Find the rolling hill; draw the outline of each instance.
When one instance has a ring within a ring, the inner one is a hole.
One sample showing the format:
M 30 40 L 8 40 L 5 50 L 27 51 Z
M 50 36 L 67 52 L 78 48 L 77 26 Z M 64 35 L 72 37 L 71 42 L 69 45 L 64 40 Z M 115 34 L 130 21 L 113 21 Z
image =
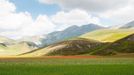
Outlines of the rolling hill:
M 91 52 L 93 49 L 94 48 L 97 46 L 101 45 L 101 43 L 93 40 L 82 39 L 78 38 L 80 39 L 70 40 L 68 40 L 53 44 L 47 47 L 46 47 L 39 49 L 29 52 L 22 54 L 23 57 L 23 55 L 26 56 L 38 56 L 53 55 L 77 55 Z
M 27 42 L 20 42 L 22 43 L 18 43 L 6 46 L 7 45 L 0 44 L 0 56 L 15 56 L 19 54 L 21 54 L 27 52 L 28 52 L 34 49 L 34 48 L 30 46 Z
M 134 29 L 100 29 L 102 30 L 98 30 L 91 32 L 85 34 L 80 36 L 80 38 L 84 38 L 89 39 L 97 40 L 101 42 L 114 42 L 125 37 L 130 35 L 134 33 Z
M 120 53 L 124 52 L 125 53 L 133 53 L 134 51 L 134 40 L 133 42 L 134 38 L 134 30 L 132 29 L 102 29 L 104 30 L 99 30 L 87 33 L 83 35 L 78 38 L 68 40 L 53 44 L 43 48 L 32 51 L 22 54 L 22 56 L 36 56 L 53 55 L 77 55 L 81 54 L 98 55 L 111 55 L 115 54 L 119 52 Z
M 101 29 L 103 30 L 99 30 L 88 33 L 81 36 L 80 36 L 81 38 L 92 39 L 99 41 L 103 43 L 105 43 L 100 47 L 96 47 L 96 49 L 94 49 L 94 51 L 88 54 L 99 55 L 109 55 L 113 54 L 111 55 L 118 53 L 118 52 L 122 53 L 123 52 L 128 53 L 132 51 L 133 53 L 134 49 L 133 45 L 134 41 L 132 40 L 130 41 L 126 40 L 130 38 L 133 39 L 134 37 L 130 37 L 134 34 L 134 29 Z M 128 50 L 130 51 L 127 51 Z
M 92 53 L 92 54 L 99 55 L 105 55 L 114 54 L 127 53 L 134 53 L 134 34 L 130 34 L 132 35 L 127 36 L 124 38 L 117 40 L 116 42 L 110 43 L 97 50 L 93 52 Z
M 34 49 L 36 48 L 34 47 L 37 47 L 34 43 L 25 41 L 18 40 L 20 41 L 16 40 L 14 40 L 1 36 L 0 36 L 0 56 L 13 56 L 23 53 L 30 51 Z

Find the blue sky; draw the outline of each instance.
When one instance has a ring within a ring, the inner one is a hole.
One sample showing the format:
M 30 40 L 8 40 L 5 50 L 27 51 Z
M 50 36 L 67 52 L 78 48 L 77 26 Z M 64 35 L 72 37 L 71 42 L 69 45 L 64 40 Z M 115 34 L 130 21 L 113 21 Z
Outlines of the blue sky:
M 40 14 L 52 15 L 61 10 L 59 6 L 55 4 L 50 4 L 52 5 L 40 3 L 38 0 L 9 0 L 12 2 L 16 5 L 17 9 L 15 10 L 18 12 L 22 12 L 26 11 L 30 13 L 32 13 L 30 14 L 34 17 L 32 18 L 35 18 Z

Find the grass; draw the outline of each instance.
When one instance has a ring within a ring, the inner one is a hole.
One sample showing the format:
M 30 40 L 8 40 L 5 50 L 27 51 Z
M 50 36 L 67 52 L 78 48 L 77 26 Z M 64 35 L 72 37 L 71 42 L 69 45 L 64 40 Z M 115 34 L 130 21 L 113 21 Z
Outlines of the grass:
M 105 58 L 83 59 L 58 59 L 36 58 L 17 58 L 13 59 L 0 59 L 0 75 L 134 75 L 134 59 L 132 58 Z
M 84 75 L 82 74 L 87 75 L 114 75 L 112 74 L 117 75 L 132 75 L 134 74 L 133 70 L 134 68 L 134 64 L 133 66 L 131 65 L 52 65 L 54 66 L 50 65 L 24 65 L 25 66 L 21 65 L 10 66 L 12 65 L 8 66 L 5 66 L 7 67 L 11 67 L 9 68 L 4 68 L 6 67 L 4 66 L 0 66 L 1 67 L 0 71 L 1 69 L 0 75 Z

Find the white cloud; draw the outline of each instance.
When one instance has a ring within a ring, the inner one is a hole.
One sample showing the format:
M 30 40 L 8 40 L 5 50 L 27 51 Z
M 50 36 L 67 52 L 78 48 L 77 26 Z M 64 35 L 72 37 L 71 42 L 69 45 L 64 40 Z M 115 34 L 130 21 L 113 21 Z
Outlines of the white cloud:
M 107 11 L 105 10 L 120 8 L 123 6 L 128 4 L 130 2 L 128 1 L 133 1 L 131 0 L 39 0 L 39 2 L 49 4 L 56 4 L 60 5 L 63 9 L 73 9 L 78 8 L 91 11 L 94 12 Z
M 1 13 L 14 12 L 16 8 L 15 5 L 7 0 L 0 0 L 0 15 Z
M 34 22 L 31 17 L 32 16 L 28 16 L 27 14 L 27 16 L 23 14 L 24 15 L 21 15 L 17 14 L 19 15 L 21 19 L 13 17 L 9 17 L 11 18 L 15 18 L 13 19 L 15 20 L 11 21 L 12 22 L 13 25 L 9 24 L 11 23 L 7 23 L 10 22 L 10 21 L 6 21 L 8 22 L 5 24 L 1 25 L 0 23 L 0 29 L 4 28 L 2 29 L 4 30 L 0 32 L 0 35 L 5 36 L 16 39 L 18 39 L 25 36 L 32 36 L 46 34 L 50 32 L 54 31 L 55 26 L 49 19 L 46 15 L 42 15 L 38 16 L 36 20 Z M 13 20 L 8 18 L 7 18 L 8 20 Z M 5 20 L 4 22 L 6 22 Z
M 83 10 L 77 9 L 73 10 L 72 10 L 68 12 L 61 11 L 59 12 L 55 15 L 54 15 L 51 17 L 53 22 L 59 25 L 65 25 L 63 26 L 67 25 L 65 26 L 76 25 L 82 25 L 92 23 L 96 24 L 100 24 L 99 18 L 95 17 L 94 17 L 87 12 Z
M 56 24 L 53 24 L 47 15 L 39 15 L 35 21 L 33 22 L 34 23 L 26 27 L 22 30 L 23 32 L 23 34 L 34 36 L 35 35 L 47 34 L 48 33 L 54 31 L 55 25 Z
M 14 38 L 20 38 L 26 36 L 30 36 L 39 35 L 46 34 L 53 31 L 55 26 L 49 19 L 46 15 L 42 15 L 38 16 L 36 20 L 34 21 L 31 16 L 30 14 L 23 12 L 25 13 L 20 12 L 22 13 L 10 13 L 10 15 L 5 15 L 7 16 L 0 17 L 1 21 L 0 22 L 0 28 L 2 31 L 1 30 L 0 35 L 6 36 Z
M 9 37 L 14 38 L 20 38 L 26 36 L 32 36 L 37 35 L 46 34 L 54 30 L 55 25 L 48 19 L 50 18 L 45 15 L 39 15 L 36 20 L 33 20 L 31 15 L 29 14 L 31 13 L 26 12 L 22 12 L 16 13 L 15 10 L 16 8 L 14 4 L 10 2 L 8 1 L 10 0 L 0 0 L 0 35 Z
M 111 22 L 109 25 L 116 24 L 123 24 L 128 22 L 129 21 L 134 20 L 134 16 L 133 15 L 134 11 L 133 7 L 134 9 L 134 0 L 39 0 L 39 2 L 47 4 L 58 4 L 62 9 L 66 11 L 67 10 L 72 10 L 77 8 L 78 9 L 82 9 L 87 11 L 91 13 L 92 14 L 99 16 L 101 16 L 102 19 L 106 19 L 111 20 L 112 24 Z
M 4 12 L 1 16 L 0 14 L 0 29 L 4 29 L 7 30 L 7 29 L 11 30 L 20 28 L 24 27 L 24 26 L 32 23 L 32 18 L 30 14 L 26 12 L 23 12 L 19 13 L 10 13 L 6 14 L 6 12 L 4 15 Z
M 105 18 L 109 18 L 114 21 L 117 23 L 115 24 L 124 24 L 130 21 L 134 20 L 134 14 L 133 16 L 134 11 L 133 7 L 134 9 L 134 5 L 129 5 L 123 8 L 120 8 L 116 10 L 111 10 L 100 14 L 101 17 Z
M 3 30 L 15 30 L 19 28 L 20 29 L 24 27 L 26 27 L 24 26 L 30 24 L 34 21 L 32 21 L 32 17 L 31 17 L 30 13 L 26 12 L 22 12 L 18 13 L 15 12 L 15 8 L 16 8 L 14 4 L 10 2 L 8 1 L 10 0 L 0 0 L 0 11 L 1 9 L 0 16 L 0 29 Z

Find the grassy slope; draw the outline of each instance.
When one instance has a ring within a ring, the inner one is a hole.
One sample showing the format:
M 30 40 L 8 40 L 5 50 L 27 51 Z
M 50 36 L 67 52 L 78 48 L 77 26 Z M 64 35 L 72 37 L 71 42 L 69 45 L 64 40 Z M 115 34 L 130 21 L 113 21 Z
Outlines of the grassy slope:
M 82 74 L 87 75 L 134 75 L 134 70 L 133 72 L 134 66 L 134 59 L 132 58 L 105 58 L 87 59 L 22 59 L 18 58 L 20 59 L 3 59 L 5 60 L 0 59 L 1 60 L 0 65 L 0 75 L 84 75 Z
M 97 40 L 101 42 L 114 42 L 127 36 L 133 33 L 134 33 L 134 29 L 101 29 L 103 30 L 99 30 L 88 33 L 81 36 L 79 37 L 84 38 Z
M 28 57 L 41 56 L 42 56 L 49 52 L 49 48 L 47 46 L 46 48 L 38 49 L 34 51 L 27 52 L 24 54 L 20 56 L 26 57 L 24 56 Z
M 122 39 L 118 40 L 117 41 L 110 44 L 105 47 L 105 49 L 101 49 L 101 50 L 95 53 L 96 54 L 105 54 L 107 52 L 113 53 L 113 52 L 117 54 L 120 53 L 134 53 L 134 39 L 133 41 L 134 37 L 134 34 L 133 34 L 131 35 L 130 35 Z
M 113 54 L 112 55 L 116 53 L 116 51 L 125 52 L 133 52 L 133 48 L 134 50 L 133 45 L 134 43 L 130 41 L 125 41 L 125 39 L 122 41 L 120 40 L 127 37 L 128 36 L 134 33 L 134 29 L 102 29 L 104 30 L 100 30 L 94 31 L 90 33 L 85 34 L 79 37 L 84 38 L 97 40 L 101 42 L 110 42 L 108 43 L 107 43 L 101 46 L 96 47 L 94 50 L 95 51 L 93 51 L 88 54 L 103 55 L 109 55 Z M 120 45 L 115 46 L 117 45 L 112 45 L 113 43 L 118 44 Z M 120 43 L 121 41 L 121 45 Z

